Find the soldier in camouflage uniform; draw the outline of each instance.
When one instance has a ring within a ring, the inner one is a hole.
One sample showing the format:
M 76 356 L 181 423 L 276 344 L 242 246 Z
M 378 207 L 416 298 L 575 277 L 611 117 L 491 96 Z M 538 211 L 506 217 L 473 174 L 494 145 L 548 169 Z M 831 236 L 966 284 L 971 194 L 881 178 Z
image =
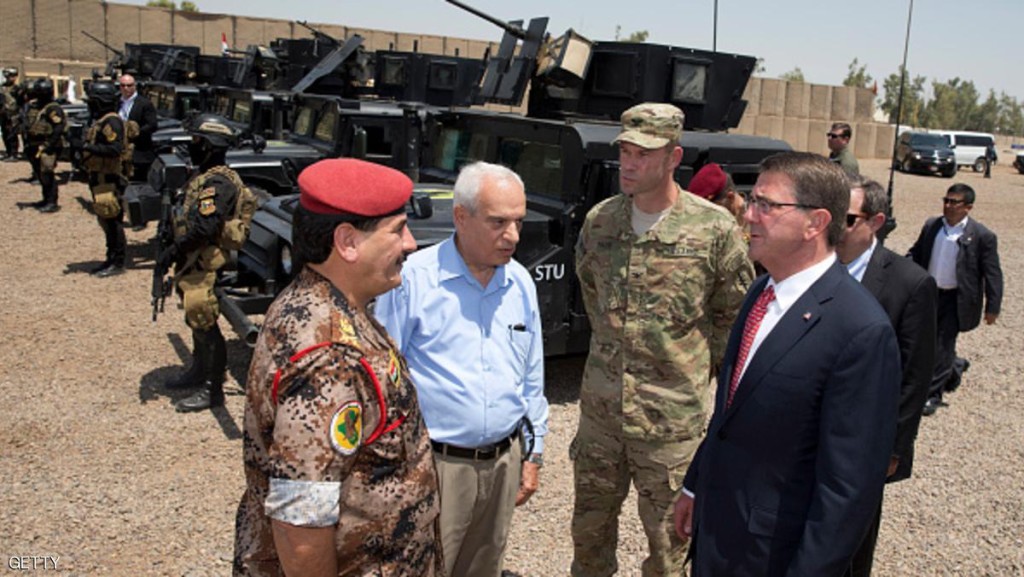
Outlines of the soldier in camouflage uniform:
M 575 475 L 575 503 L 572 526 L 574 544 L 573 577 L 604 577 L 616 573 L 618 515 L 632 480 L 638 491 L 639 511 L 650 549 L 641 569 L 643 577 L 682 575 L 685 547 L 673 531 L 672 510 L 688 464 L 697 447 L 706 419 L 705 401 L 713 369 L 721 360 L 730 328 L 754 275 L 736 220 L 722 208 L 682 190 L 671 178 L 681 159 L 682 112 L 672 105 L 647 103 L 633 107 L 622 114 L 623 130 L 616 139 L 620 148 L 620 194 L 598 204 L 587 215 L 576 249 L 576 268 L 593 333 L 581 388 L 579 429 L 570 449 Z
M 64 145 L 63 137 L 67 123 L 66 115 L 60 105 L 53 101 L 53 82 L 48 78 L 40 78 L 33 82 L 30 95 L 35 100 L 28 113 L 25 152 L 32 166 L 34 175 L 39 179 L 42 189 L 42 200 L 34 205 L 41 213 L 53 213 L 58 211 L 58 186 L 55 172 L 58 157 Z
M 435 577 L 445 575 L 437 522 L 439 511 L 438 485 L 429 439 L 405 361 L 383 327 L 366 310 L 375 296 L 399 285 L 403 256 L 416 248 L 407 226 L 404 206 L 412 192 L 412 181 L 393 169 L 353 159 L 329 159 L 308 167 L 299 178 L 300 202 L 294 217 L 294 255 L 302 265 L 296 279 L 279 295 L 267 313 L 249 371 L 244 422 L 244 453 L 247 487 L 237 513 L 234 568 L 235 576 L 311 575 L 314 566 L 318 575 Z
M 169 389 L 199 388 L 196 393 L 175 403 L 177 412 L 194 412 L 222 406 L 224 401 L 223 387 L 227 363 L 225 340 L 218 325 L 219 305 L 214 289 L 220 270 L 228 261 L 230 251 L 239 249 L 248 235 L 251 219 L 256 207 L 256 199 L 235 172 L 225 166 L 225 156 L 230 145 L 237 141 L 238 133 L 224 118 L 211 114 L 202 114 L 187 120 L 182 126 L 193 136 L 189 148 L 190 159 L 199 173 L 185 184 L 182 205 L 176 209 L 173 242 L 159 255 L 157 266 L 164 271 L 170 262 L 175 264 L 175 284 L 184 304 L 186 324 L 192 329 L 194 348 L 193 361 L 188 371 L 164 385 Z
M 4 81 L 0 88 L 0 129 L 4 143 L 7 160 L 14 160 L 18 157 L 19 145 L 20 102 L 21 98 L 17 84 L 18 70 L 13 68 L 4 69 Z
M 86 135 L 83 147 L 83 164 L 87 171 L 90 190 L 93 198 L 93 211 L 104 234 L 106 245 L 106 258 L 90 273 L 102 278 L 124 273 L 127 246 L 123 222 L 123 212 L 121 200 L 128 182 L 123 160 L 127 144 L 125 122 L 116 114 L 118 95 L 116 86 L 110 81 L 96 80 L 89 85 L 88 103 L 91 115 L 94 121 Z

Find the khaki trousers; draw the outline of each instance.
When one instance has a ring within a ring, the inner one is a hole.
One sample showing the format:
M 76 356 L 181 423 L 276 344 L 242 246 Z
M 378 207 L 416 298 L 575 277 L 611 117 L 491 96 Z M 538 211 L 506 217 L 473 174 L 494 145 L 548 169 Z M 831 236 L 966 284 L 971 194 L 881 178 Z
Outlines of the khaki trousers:
M 503 559 L 521 477 L 521 449 L 519 441 L 513 441 L 511 448 L 495 460 L 475 461 L 434 453 L 439 482 L 441 511 L 440 523 L 445 565 L 449 577 L 501 577 Z

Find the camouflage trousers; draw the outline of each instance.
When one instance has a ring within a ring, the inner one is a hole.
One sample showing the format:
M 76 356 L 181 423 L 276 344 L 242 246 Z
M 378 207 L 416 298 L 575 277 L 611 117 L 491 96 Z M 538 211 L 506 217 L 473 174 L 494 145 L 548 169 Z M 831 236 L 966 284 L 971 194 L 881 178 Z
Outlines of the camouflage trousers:
M 638 512 L 648 540 L 649 552 L 641 567 L 643 577 L 681 576 L 687 547 L 675 534 L 673 522 L 673 507 L 687 467 L 699 443 L 699 439 L 679 442 L 649 442 L 625 439 L 621 431 L 621 420 L 610 417 L 601 421 L 581 414 L 579 429 L 570 449 L 570 457 L 574 462 L 575 484 L 575 501 L 572 523 L 574 554 L 571 570 L 572 577 L 606 577 L 615 574 L 618 569 L 616 554 L 618 539 L 619 514 L 632 482 L 638 490 Z

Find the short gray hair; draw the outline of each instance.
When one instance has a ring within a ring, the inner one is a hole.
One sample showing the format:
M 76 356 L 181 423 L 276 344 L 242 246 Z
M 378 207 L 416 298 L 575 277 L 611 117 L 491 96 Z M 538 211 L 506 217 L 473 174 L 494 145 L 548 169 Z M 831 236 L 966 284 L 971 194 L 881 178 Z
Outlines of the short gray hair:
M 521 189 L 525 188 L 522 179 L 514 171 L 502 165 L 477 161 L 462 167 L 454 185 L 453 196 L 453 205 L 465 207 L 470 213 L 476 213 L 478 195 L 486 178 L 493 179 L 496 183 L 509 184 L 515 184 Z

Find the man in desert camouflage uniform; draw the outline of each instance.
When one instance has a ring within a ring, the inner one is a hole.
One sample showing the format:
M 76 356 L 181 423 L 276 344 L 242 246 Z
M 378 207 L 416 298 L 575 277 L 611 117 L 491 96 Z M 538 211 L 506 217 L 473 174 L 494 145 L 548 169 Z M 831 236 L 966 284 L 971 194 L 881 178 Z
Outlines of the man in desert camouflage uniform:
M 673 531 L 672 510 L 688 464 L 697 446 L 707 416 L 704 404 L 711 375 L 722 356 L 731 325 L 754 275 L 736 220 L 724 209 L 682 190 L 672 178 L 681 160 L 682 111 L 672 105 L 647 103 L 633 107 L 622 114 L 623 131 L 619 134 L 620 186 L 623 192 L 598 204 L 588 213 L 576 249 L 576 268 L 593 333 L 581 389 L 579 430 L 570 450 L 575 470 L 575 505 L 572 526 L 574 544 L 573 577 L 604 577 L 616 573 L 618 515 L 632 480 L 638 489 L 640 517 L 648 537 L 649 553 L 640 570 L 644 577 L 681 575 L 685 548 Z
M 5 148 L 6 159 L 12 161 L 17 158 L 19 149 L 20 114 L 20 101 L 22 97 L 17 83 L 19 71 L 15 68 L 8 68 L 3 71 L 4 80 L 0 87 L 0 130 Z
M 405 204 L 412 194 L 412 181 L 393 169 L 353 159 L 329 159 L 308 167 L 299 178 L 300 202 L 294 217 L 294 255 L 303 265 L 297 277 L 270 307 L 253 358 L 248 379 L 244 427 L 244 453 L 247 487 L 236 517 L 235 575 L 258 576 L 298 575 L 363 576 L 444 576 L 437 520 L 440 511 L 431 445 L 405 361 L 382 326 L 367 313 L 366 306 L 375 297 L 399 285 L 404 255 L 416 248 L 406 224 Z

